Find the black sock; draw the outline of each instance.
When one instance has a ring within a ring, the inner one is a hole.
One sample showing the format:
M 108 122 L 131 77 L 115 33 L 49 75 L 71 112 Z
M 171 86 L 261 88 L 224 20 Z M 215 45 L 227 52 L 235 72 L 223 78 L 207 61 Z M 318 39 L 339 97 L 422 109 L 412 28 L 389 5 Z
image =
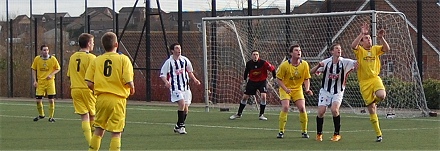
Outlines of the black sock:
M 185 124 L 186 119 L 188 114 L 184 114 L 184 118 L 183 121 Z
M 184 111 L 179 111 L 178 109 L 178 118 L 177 125 L 180 127 L 178 128 L 183 127 L 184 127 Z
M 334 129 L 334 133 L 335 135 L 339 135 L 340 127 L 341 126 L 340 121 L 340 115 L 339 115 L 335 117 L 333 117 Z
M 241 116 L 242 113 L 246 105 L 247 104 L 241 104 L 240 102 L 240 104 L 237 115 Z
M 259 116 L 263 115 L 265 110 L 266 105 L 261 105 L 260 103 L 260 111 Z
M 316 119 L 317 125 L 317 134 L 322 134 L 323 125 L 324 121 L 324 120 L 323 116 L 322 118 L 319 118 L 317 115 Z

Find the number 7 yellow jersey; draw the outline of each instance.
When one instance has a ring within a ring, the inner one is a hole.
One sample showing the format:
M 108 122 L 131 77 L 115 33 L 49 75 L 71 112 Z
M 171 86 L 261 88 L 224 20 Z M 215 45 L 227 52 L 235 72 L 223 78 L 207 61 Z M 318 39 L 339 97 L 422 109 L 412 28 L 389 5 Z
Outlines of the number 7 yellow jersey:
M 70 58 L 67 72 L 67 76 L 70 78 L 71 84 L 71 88 L 88 88 L 86 82 L 84 81 L 87 68 L 88 68 L 91 63 L 96 57 L 95 55 L 87 52 L 82 51 L 78 51 L 73 54 Z
M 86 73 L 85 80 L 89 81 L 94 83 L 94 91 L 96 96 L 102 93 L 108 93 L 120 96 L 126 98 L 130 95 L 130 86 L 126 85 L 128 83 L 133 81 L 134 73 L 132 64 L 130 60 L 127 56 L 113 52 L 107 52 L 97 57 L 94 60 L 88 68 Z

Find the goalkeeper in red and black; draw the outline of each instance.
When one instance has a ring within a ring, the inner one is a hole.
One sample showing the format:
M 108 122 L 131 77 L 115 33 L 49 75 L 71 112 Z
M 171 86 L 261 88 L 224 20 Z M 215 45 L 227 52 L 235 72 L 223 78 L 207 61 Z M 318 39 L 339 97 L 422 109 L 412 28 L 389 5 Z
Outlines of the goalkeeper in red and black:
M 251 95 L 256 95 L 258 90 L 260 94 L 260 98 L 259 115 L 259 120 L 268 120 L 264 115 L 264 113 L 267 101 L 267 97 L 266 92 L 267 94 L 268 71 L 272 73 L 272 77 L 276 77 L 275 67 L 267 61 L 260 58 L 260 52 L 257 50 L 253 50 L 251 56 L 252 59 L 247 62 L 244 73 L 243 82 L 244 93 L 240 102 L 240 105 L 237 114 L 232 115 L 229 119 L 233 120 L 241 117 L 244 109 L 246 105 L 247 101 Z

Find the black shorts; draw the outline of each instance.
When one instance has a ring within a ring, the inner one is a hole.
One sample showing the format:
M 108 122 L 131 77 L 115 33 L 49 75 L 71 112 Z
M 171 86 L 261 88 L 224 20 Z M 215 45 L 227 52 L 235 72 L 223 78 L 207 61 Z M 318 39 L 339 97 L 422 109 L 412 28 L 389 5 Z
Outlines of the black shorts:
M 249 81 L 247 82 L 244 94 L 249 95 L 256 95 L 257 90 L 261 93 L 267 93 L 267 87 L 266 89 L 267 81 L 265 80 L 263 81 L 256 82 L 252 81 Z

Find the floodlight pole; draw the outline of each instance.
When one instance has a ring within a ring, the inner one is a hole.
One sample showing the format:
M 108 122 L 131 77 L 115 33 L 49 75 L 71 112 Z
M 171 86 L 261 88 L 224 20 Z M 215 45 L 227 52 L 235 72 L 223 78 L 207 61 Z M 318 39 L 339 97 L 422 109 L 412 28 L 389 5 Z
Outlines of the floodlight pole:
M 286 31 L 285 37 L 286 35 L 286 48 L 288 48 L 290 46 L 291 42 L 291 36 L 290 21 L 286 19 L 286 29 L 285 33 Z M 291 14 L 290 0 L 286 0 L 286 10 L 285 14 L 289 15 L 290 14 Z M 286 52 L 287 54 L 287 51 Z
M 115 5 L 115 0 L 112 0 L 112 4 L 113 14 L 113 32 L 117 35 L 119 34 L 117 33 L 116 32 L 116 21 L 115 16 L 116 18 Z
M 7 78 L 8 84 L 8 97 L 13 97 L 13 88 L 12 71 L 12 60 L 9 60 L 9 58 L 12 58 L 12 26 L 12 20 L 13 19 L 9 20 L 9 4 L 8 0 L 6 0 L 6 10 L 7 28 L 7 34 L 9 37 L 9 43 L 7 44 L 8 60 L 7 68 L 8 70 L 8 74 Z
M 417 0 L 417 56 L 416 54 L 417 59 L 417 63 L 419 71 L 419 75 L 421 79 L 422 82 L 423 80 L 423 42 L 422 35 L 423 37 L 422 28 L 422 19 L 423 15 L 422 8 L 422 0 Z
M 183 27 L 182 27 L 183 25 L 182 20 L 183 22 L 182 15 L 182 0 L 178 0 L 178 42 L 182 47 L 183 45 Z
M 32 31 L 33 15 L 32 4 L 32 0 L 30 0 L 30 17 L 29 34 L 29 38 L 30 36 L 29 41 L 30 41 L 28 45 L 29 45 L 28 50 L 29 48 L 29 53 L 32 49 L 33 43 L 32 35 Z M 30 96 L 34 96 L 34 92 L 35 92 L 33 89 L 33 78 L 30 78 Z M 32 55 L 30 55 L 30 60 L 32 60 L 34 56 Z M 30 75 L 32 75 L 32 70 L 34 69 L 30 69 Z
M 88 20 L 87 15 L 88 14 L 87 7 L 87 0 L 85 0 L 85 10 L 83 18 L 84 16 L 84 33 L 89 33 L 87 27 L 88 27 L 87 24 L 88 23 L 87 20 Z

